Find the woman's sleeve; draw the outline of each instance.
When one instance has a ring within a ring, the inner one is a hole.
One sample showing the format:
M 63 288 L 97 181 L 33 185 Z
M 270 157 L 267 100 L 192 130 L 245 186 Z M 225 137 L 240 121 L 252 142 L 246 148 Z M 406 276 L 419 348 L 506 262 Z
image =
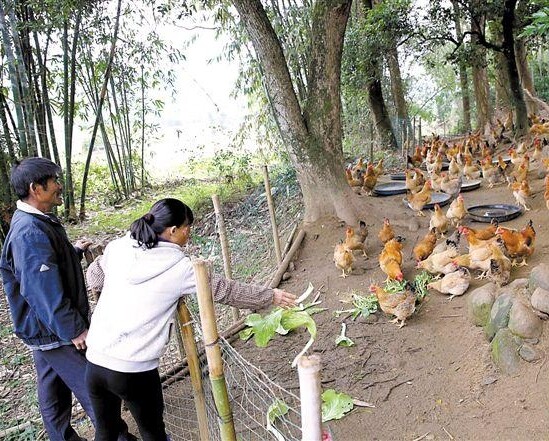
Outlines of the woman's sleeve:
M 261 309 L 271 305 L 273 300 L 274 290 L 259 285 L 247 284 L 227 279 L 217 275 L 212 275 L 211 280 L 213 297 L 214 301 L 232 306 L 241 309 Z
M 95 292 L 102 292 L 105 276 L 103 270 L 101 266 L 102 255 L 100 255 L 90 264 L 86 272 L 86 277 L 89 289 Z

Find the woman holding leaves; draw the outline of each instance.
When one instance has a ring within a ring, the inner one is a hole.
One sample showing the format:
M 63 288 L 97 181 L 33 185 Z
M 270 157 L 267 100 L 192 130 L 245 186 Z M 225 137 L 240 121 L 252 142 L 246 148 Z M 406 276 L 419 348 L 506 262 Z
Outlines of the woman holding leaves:
M 88 363 L 86 379 L 97 420 L 96 441 L 116 440 L 117 434 L 115 423 L 121 417 L 121 399 L 125 401 L 138 425 L 143 441 L 163 441 L 167 440 L 163 418 L 163 401 L 158 369 L 159 359 L 167 344 L 174 313 L 180 296 L 196 293 L 196 281 L 192 264 L 182 247 L 187 243 L 194 218 L 190 208 L 178 199 L 167 198 L 157 201 L 147 214 L 133 222 L 127 235 L 110 243 L 105 249 L 104 255 L 89 267 L 87 277 L 91 288 L 102 292 L 93 315 L 86 343 Z M 283 307 L 294 306 L 296 296 L 285 291 L 240 283 L 213 275 L 211 281 L 213 300 L 240 308 L 259 309 L 272 304 Z

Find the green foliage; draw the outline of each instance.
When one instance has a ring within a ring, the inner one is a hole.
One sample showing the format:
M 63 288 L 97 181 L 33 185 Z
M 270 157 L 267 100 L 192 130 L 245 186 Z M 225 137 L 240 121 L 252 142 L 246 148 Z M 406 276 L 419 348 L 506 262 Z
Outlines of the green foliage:
M 321 397 L 322 401 L 322 422 L 325 422 L 336 419 L 340 419 L 353 409 L 354 406 L 352 398 L 346 394 L 337 392 L 333 389 L 328 389 L 322 393 Z
M 335 315 L 338 316 L 344 313 L 350 313 L 353 320 L 360 316 L 366 318 L 371 314 L 377 312 L 378 308 L 378 304 L 377 297 L 374 295 L 363 296 L 359 294 L 352 293 L 352 302 L 353 308 L 348 309 L 344 310 L 339 310 L 335 311 Z

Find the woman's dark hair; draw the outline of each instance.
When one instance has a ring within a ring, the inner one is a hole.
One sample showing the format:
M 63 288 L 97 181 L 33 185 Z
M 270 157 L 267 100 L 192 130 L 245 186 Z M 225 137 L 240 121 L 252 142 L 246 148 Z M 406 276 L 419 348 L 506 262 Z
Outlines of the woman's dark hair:
M 166 198 L 158 201 L 152 206 L 148 213 L 133 222 L 130 227 L 131 237 L 137 241 L 138 245 L 150 249 L 157 245 L 158 241 L 158 237 L 166 228 L 174 226 L 178 227 L 190 225 L 194 222 L 194 217 L 191 209 L 185 204 L 178 199 L 170 198 Z
M 61 168 L 49 159 L 37 157 L 30 157 L 15 162 L 11 169 L 10 181 L 18 198 L 22 200 L 26 199 L 29 195 L 30 184 L 33 183 L 41 186 L 47 188 L 47 181 L 51 178 L 57 178 L 61 172 Z

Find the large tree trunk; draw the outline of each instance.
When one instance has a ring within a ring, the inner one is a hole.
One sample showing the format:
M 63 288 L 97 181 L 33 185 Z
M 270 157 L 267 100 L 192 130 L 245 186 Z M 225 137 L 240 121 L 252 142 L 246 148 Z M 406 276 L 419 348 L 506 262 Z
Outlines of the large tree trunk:
M 413 132 L 408 114 L 407 106 L 406 102 L 400 67 L 399 62 L 398 51 L 395 45 L 388 52 L 386 58 L 390 76 L 392 97 L 395 105 L 396 111 L 400 126 L 404 125 L 406 132 L 405 138 L 409 140 L 413 136 Z
M 340 89 L 340 69 L 344 34 L 351 4 L 350 0 L 332 1 L 326 0 L 316 2 L 313 13 L 311 55 L 307 96 L 302 113 L 289 73 L 287 63 L 278 38 L 268 18 L 260 0 L 232 0 L 247 31 L 263 68 L 266 88 L 275 118 L 280 129 L 281 136 L 289 151 L 303 194 L 305 209 L 304 221 L 313 222 L 323 217 L 335 215 L 350 224 L 355 224 L 357 220 L 357 198 L 345 180 L 341 139 L 342 135 Z
M 382 90 L 381 81 L 379 78 L 374 78 L 368 82 L 367 86 L 368 92 L 368 99 L 370 110 L 371 110 L 377 135 L 382 148 L 387 148 L 393 150 L 397 150 L 398 146 L 396 138 L 394 134 L 388 112 L 384 102 Z
M 515 135 L 520 136 L 525 135 L 528 129 L 528 118 L 526 105 L 520 81 L 519 74 L 515 57 L 514 40 L 514 32 L 513 28 L 515 17 L 515 9 L 517 0 L 505 0 L 502 22 L 503 34 L 503 50 L 507 63 L 507 68 L 511 92 L 512 102 L 515 112 Z
M 459 62 L 459 76 L 461 93 L 462 103 L 462 118 L 463 130 L 467 132 L 471 131 L 471 112 L 470 105 L 469 82 L 466 65 L 461 59 Z M 459 42 L 462 36 L 461 19 L 461 14 L 457 0 L 452 0 L 452 3 L 454 11 L 454 21 L 456 33 L 456 38 Z
M 475 96 L 477 115 L 477 129 L 484 131 L 491 118 L 491 114 L 489 104 L 489 84 L 486 71 L 486 57 L 485 48 L 477 44 L 477 50 L 476 59 L 472 64 L 473 83 Z M 473 19 L 471 22 L 471 29 L 473 33 L 471 39 L 474 44 L 479 40 L 477 33 L 484 35 L 485 19 L 483 16 L 477 21 Z
M 530 99 L 530 96 L 535 98 L 536 95 L 534 85 L 533 75 L 528 62 L 526 45 L 523 39 L 515 39 L 515 53 L 516 61 L 522 86 L 527 92 L 525 95 L 526 104 L 529 113 L 536 114 L 539 110 L 538 102 L 534 99 Z

